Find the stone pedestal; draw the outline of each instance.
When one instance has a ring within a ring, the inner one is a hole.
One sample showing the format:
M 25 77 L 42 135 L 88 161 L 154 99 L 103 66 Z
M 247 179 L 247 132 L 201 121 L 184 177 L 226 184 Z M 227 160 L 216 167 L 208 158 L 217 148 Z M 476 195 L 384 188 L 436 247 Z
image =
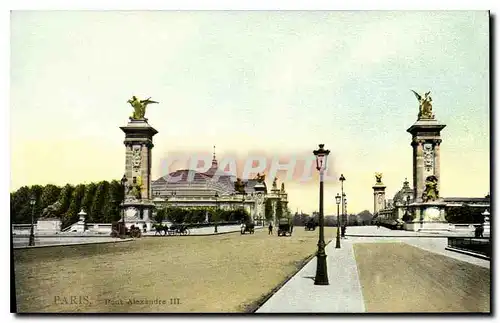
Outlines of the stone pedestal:
M 445 232 L 449 231 L 449 225 L 445 218 L 445 209 L 446 203 L 442 201 L 433 201 L 435 202 L 418 203 L 420 202 L 409 204 L 408 209 L 413 213 L 414 217 L 413 221 L 405 224 L 405 230 L 413 231 L 426 232 Z
M 485 215 L 484 216 L 484 221 L 483 226 L 484 230 L 483 233 L 483 237 L 490 237 L 491 235 L 490 218 L 490 214 L 487 210 L 481 214 Z
M 152 227 L 152 216 L 155 205 L 151 201 L 143 200 L 138 200 L 136 201 L 126 201 L 123 205 L 123 211 L 125 219 L 125 226 L 130 229 L 132 225 L 134 225 L 142 230 L 145 223 L 147 231 L 150 231 Z M 119 221 L 123 221 L 123 217 L 122 219 Z
M 47 233 L 48 234 L 53 233 L 57 233 L 61 232 L 61 224 L 62 226 L 61 220 L 60 220 L 56 218 L 48 218 L 44 219 L 39 219 L 37 222 L 36 229 L 36 233 L 39 234 Z
M 85 219 L 87 214 L 82 210 L 78 213 L 79 217 L 79 221 L 74 225 L 74 229 L 72 230 L 76 229 L 76 232 L 81 233 L 85 232 L 86 230 Z

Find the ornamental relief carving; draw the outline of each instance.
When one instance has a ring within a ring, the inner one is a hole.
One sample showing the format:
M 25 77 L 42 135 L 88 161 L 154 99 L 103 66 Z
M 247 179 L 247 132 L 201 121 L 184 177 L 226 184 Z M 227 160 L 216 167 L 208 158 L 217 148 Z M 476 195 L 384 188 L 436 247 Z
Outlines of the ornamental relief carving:
M 141 163 L 141 154 L 142 146 L 134 146 L 132 149 L 132 165 L 135 171 L 137 171 L 140 169 Z
M 434 153 L 432 144 L 428 143 L 425 143 L 423 147 L 424 166 L 427 171 L 431 171 L 433 167 L 434 161 L 433 162 L 434 157 Z

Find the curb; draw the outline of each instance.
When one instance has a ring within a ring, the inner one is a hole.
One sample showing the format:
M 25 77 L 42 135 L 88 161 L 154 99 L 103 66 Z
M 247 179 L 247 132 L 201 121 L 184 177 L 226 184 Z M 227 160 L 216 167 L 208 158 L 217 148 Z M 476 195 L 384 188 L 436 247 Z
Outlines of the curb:
M 285 285 L 293 278 L 311 261 L 316 257 L 316 251 L 314 253 L 310 255 L 303 260 L 303 264 L 295 271 L 287 277 L 267 294 L 264 297 L 257 301 L 255 305 L 249 305 L 247 310 L 243 313 L 250 313 L 260 315 L 267 315 L 270 313 L 255 313 L 261 307 Z M 330 239 L 325 245 L 325 249 L 333 240 L 334 239 Z
M 455 248 L 451 247 L 445 247 L 445 250 L 451 251 L 470 256 L 478 258 L 485 260 L 491 261 L 491 258 L 487 256 L 481 254 Z
M 404 235 L 399 236 L 397 235 L 366 235 L 346 234 L 347 237 L 363 237 L 384 238 L 384 237 L 391 238 L 472 238 L 469 236 L 447 236 L 427 235 L 414 235 L 416 236 Z
M 104 241 L 84 243 L 72 243 L 64 244 L 50 245 L 28 246 L 14 247 L 12 248 L 17 250 L 21 249 L 34 249 L 38 248 L 59 247 L 71 246 L 80 245 L 87 245 L 98 244 L 115 243 L 126 242 L 135 240 L 132 238 L 127 238 L 125 239 L 120 239 L 112 241 Z

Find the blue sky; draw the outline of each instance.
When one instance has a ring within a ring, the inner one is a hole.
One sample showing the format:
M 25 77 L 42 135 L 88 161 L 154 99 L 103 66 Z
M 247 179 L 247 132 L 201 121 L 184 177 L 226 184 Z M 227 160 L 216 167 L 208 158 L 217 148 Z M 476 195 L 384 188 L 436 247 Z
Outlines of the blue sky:
M 349 211 L 372 210 L 374 171 L 382 172 L 389 198 L 401 187 L 405 177 L 411 178 L 411 136 L 405 131 L 417 120 L 418 104 L 410 89 L 420 92 L 431 90 L 436 118 L 448 126 L 442 131 L 441 192 L 442 196 L 482 196 L 489 191 L 489 51 L 488 14 L 484 11 L 330 12 L 326 11 L 194 12 L 139 11 L 135 12 L 18 12 L 11 13 L 11 190 L 23 185 L 76 183 L 121 178 L 124 166 L 123 134 L 118 127 L 126 124 L 131 108 L 126 102 L 132 95 L 151 97 L 161 103 L 147 110 L 148 121 L 160 132 L 155 138 L 153 178 L 161 176 L 161 159 L 174 151 L 211 151 L 215 143 L 219 155 L 234 152 L 243 156 L 250 150 L 259 150 L 271 155 L 309 154 L 322 142 L 332 151 L 331 172 L 346 175 L 345 188 L 349 195 Z M 291 208 L 310 212 L 318 208 L 317 185 L 286 182 Z M 341 188 L 337 182 L 325 184 L 327 214 L 336 212 L 333 197 Z

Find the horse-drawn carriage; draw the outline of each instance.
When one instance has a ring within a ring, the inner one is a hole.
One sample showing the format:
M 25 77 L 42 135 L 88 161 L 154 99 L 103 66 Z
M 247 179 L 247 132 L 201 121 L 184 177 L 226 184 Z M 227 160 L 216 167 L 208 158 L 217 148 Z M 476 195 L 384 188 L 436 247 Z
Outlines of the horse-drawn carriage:
M 255 229 L 255 225 L 254 223 L 250 223 L 248 222 L 249 223 L 244 223 L 241 228 L 241 234 L 245 234 L 247 232 L 251 234 L 254 234 Z
M 315 219 L 312 219 L 308 221 L 305 225 L 305 230 L 309 231 L 313 231 L 315 230 L 317 225 L 315 221 L 313 220 Z
M 169 227 L 168 225 L 157 224 L 153 227 L 155 227 L 155 235 L 159 234 L 164 236 L 167 235 L 188 235 L 190 234 L 190 230 L 188 229 L 187 225 L 183 224 L 173 224 Z
M 287 234 L 291 236 L 293 231 L 293 225 L 291 219 L 285 218 L 280 218 L 278 222 L 278 236 L 286 236 Z
M 134 238 L 139 238 L 142 236 L 141 229 L 133 224 L 130 228 L 130 229 L 125 226 L 123 222 L 115 222 L 113 223 L 112 224 L 112 228 L 111 237 L 115 237 L 126 236 Z

